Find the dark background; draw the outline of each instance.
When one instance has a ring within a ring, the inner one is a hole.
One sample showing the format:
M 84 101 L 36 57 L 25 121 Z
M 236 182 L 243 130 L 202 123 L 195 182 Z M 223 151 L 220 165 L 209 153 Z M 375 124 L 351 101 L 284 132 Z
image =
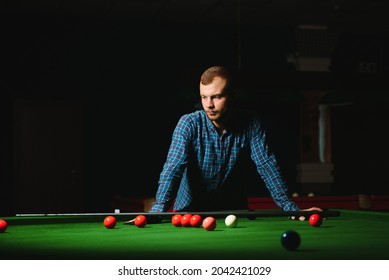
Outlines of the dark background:
M 331 69 L 327 72 L 298 72 L 286 58 L 295 46 L 294 36 L 296 24 L 269 24 L 253 22 L 243 23 L 216 21 L 180 21 L 168 19 L 150 20 L 146 18 L 96 16 L 87 14 L 50 13 L 13 9 L 7 0 L 0 13 L 1 48 L 0 59 L 0 213 L 8 214 L 21 211 L 17 203 L 20 192 L 18 166 L 27 159 L 18 149 L 15 104 L 37 102 L 73 102 L 80 104 L 82 120 L 81 150 L 77 154 L 82 159 L 81 174 L 75 182 L 80 186 L 80 193 L 72 192 L 66 203 L 72 211 L 72 195 L 83 201 L 82 211 L 109 211 L 112 197 L 118 195 L 133 197 L 154 197 L 157 183 L 169 146 L 172 132 L 181 114 L 193 111 L 197 98 L 199 75 L 209 66 L 223 64 L 236 68 L 241 78 L 241 105 L 258 111 L 266 124 L 270 140 L 291 191 L 299 191 L 300 186 L 296 181 L 296 165 L 301 162 L 300 114 L 301 102 L 293 97 L 300 91 L 308 89 L 335 90 L 352 101 L 352 105 L 332 108 L 332 129 L 333 161 L 336 172 L 331 195 L 347 195 L 361 193 L 388 194 L 389 183 L 386 174 L 389 169 L 388 150 L 388 77 L 389 38 L 385 28 L 349 28 L 341 30 L 331 58 Z M 253 176 L 248 178 L 251 196 L 268 196 L 267 192 L 253 170 Z M 23 185 L 37 194 L 49 191 L 39 186 L 39 180 L 48 174 L 42 174 L 37 180 Z M 361 61 L 371 62 L 375 69 L 360 69 Z M 50 157 L 53 166 L 62 157 Z M 39 152 L 40 147 L 32 144 L 30 148 Z M 50 184 L 51 191 L 56 192 L 57 185 Z M 359 19 L 355 19 L 355 26 L 361 26 Z M 47 136 L 55 132 L 46 131 Z

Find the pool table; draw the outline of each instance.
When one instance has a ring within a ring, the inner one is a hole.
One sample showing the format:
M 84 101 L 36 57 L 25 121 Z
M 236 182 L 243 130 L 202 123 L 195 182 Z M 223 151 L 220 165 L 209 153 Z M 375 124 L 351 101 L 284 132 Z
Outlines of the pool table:
M 249 260 L 262 259 L 287 260 L 291 259 L 304 260 L 327 260 L 357 259 L 364 260 L 389 259 L 389 212 L 337 209 L 340 215 L 326 218 L 320 227 L 311 227 L 307 221 L 290 220 L 288 216 L 278 216 L 250 217 L 238 216 L 238 225 L 234 228 L 226 227 L 223 216 L 217 216 L 217 228 L 210 232 L 202 228 L 176 227 L 171 224 L 170 218 L 165 218 L 159 223 L 149 223 L 143 228 L 139 228 L 134 225 L 123 224 L 131 217 L 122 213 L 116 214 L 117 224 L 113 229 L 104 228 L 103 221 L 106 215 L 99 214 L 93 215 L 24 216 L 2 217 L 9 224 L 6 232 L 0 234 L 0 259 L 6 260 L 55 259 L 62 260 L 77 259 L 110 259 L 114 260 L 127 259 L 188 259 Z M 301 245 L 296 251 L 289 251 L 282 247 L 280 240 L 282 233 L 287 230 L 295 230 L 301 235 Z

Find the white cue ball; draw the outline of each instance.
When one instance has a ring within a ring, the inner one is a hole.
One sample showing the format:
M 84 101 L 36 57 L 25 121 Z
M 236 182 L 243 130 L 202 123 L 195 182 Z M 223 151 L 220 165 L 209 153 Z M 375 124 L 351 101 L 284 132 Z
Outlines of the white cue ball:
M 238 222 L 237 217 L 234 215 L 229 215 L 225 218 L 225 222 L 226 226 L 232 228 L 237 226 Z

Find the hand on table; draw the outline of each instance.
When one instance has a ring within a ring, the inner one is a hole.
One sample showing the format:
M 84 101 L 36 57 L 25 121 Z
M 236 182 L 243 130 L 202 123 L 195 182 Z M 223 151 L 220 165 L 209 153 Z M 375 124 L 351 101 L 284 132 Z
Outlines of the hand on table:
M 303 209 L 300 211 L 324 211 L 321 208 L 317 207 L 312 207 L 307 209 Z M 304 216 L 299 216 L 298 219 L 301 221 L 303 221 L 307 218 Z M 290 219 L 292 220 L 296 220 L 296 217 L 295 216 L 291 216 Z

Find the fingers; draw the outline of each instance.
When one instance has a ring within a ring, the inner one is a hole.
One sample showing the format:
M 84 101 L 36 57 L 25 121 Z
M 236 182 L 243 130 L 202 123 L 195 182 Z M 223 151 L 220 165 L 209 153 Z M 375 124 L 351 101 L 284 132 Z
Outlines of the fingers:
M 300 216 L 299 215 L 298 220 L 302 221 L 306 220 L 306 217 L 304 216 Z M 294 216 L 290 216 L 289 219 L 292 220 L 296 220 L 298 219 Z
M 135 219 L 132 219 L 130 220 L 123 223 L 128 225 L 129 224 L 134 224 Z
M 297 220 L 297 219 L 301 221 L 305 221 L 306 220 L 306 216 L 297 216 L 299 217 L 294 216 L 290 216 L 289 219 L 292 220 Z M 321 208 L 317 207 L 312 207 L 307 209 L 303 209 L 300 211 L 318 211 L 322 212 L 323 210 Z
M 317 207 L 311 207 L 311 208 L 303 210 L 304 211 L 323 211 L 321 208 Z
M 148 216 L 147 219 L 147 223 L 150 224 L 161 223 L 162 219 L 162 216 L 158 216 L 160 215 L 156 216 Z M 129 225 L 130 225 L 134 224 L 135 218 L 124 222 L 124 224 Z

